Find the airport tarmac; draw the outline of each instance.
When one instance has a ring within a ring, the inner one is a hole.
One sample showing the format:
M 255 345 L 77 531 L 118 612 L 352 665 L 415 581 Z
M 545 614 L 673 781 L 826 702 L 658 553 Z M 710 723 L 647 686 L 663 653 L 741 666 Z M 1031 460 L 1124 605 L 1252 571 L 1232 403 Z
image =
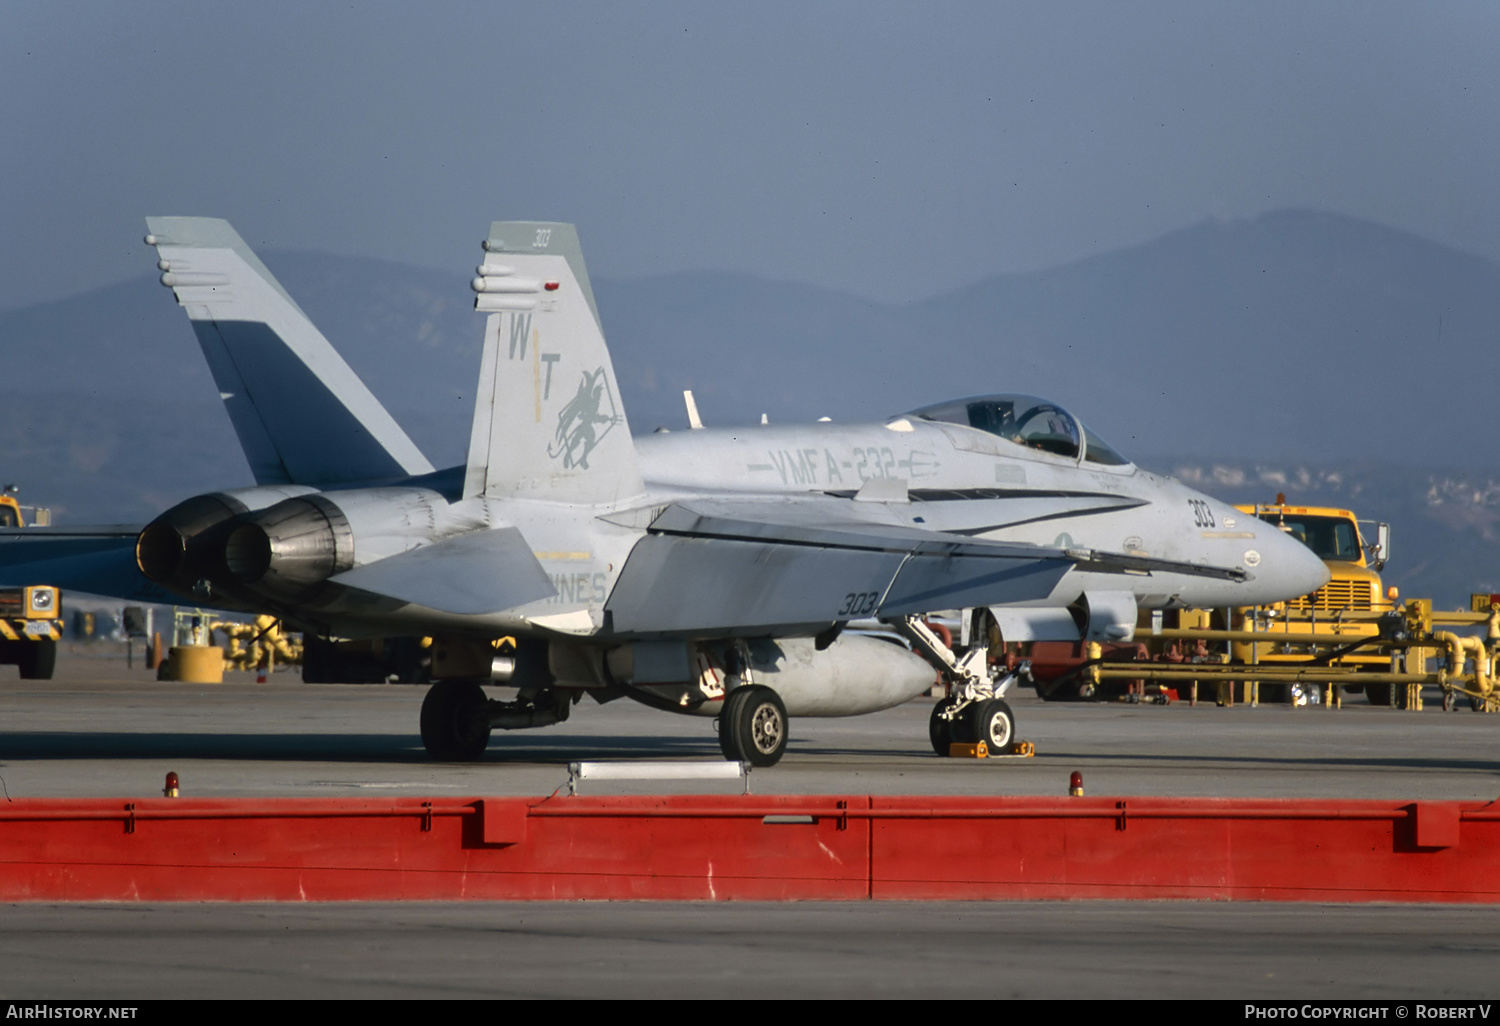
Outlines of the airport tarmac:
M 427 759 L 417 731 L 424 687 L 409 685 L 304 685 L 294 671 L 273 673 L 266 685 L 235 671 L 220 686 L 159 682 L 145 669 L 126 670 L 122 654 L 106 658 L 64 657 L 54 682 L 19 681 L 14 667 L 0 667 L 0 776 L 10 797 L 157 796 L 167 770 L 179 773 L 183 794 L 198 797 L 404 794 L 543 796 L 566 784 L 569 761 L 603 759 L 722 759 L 711 719 L 661 713 L 624 699 L 601 706 L 586 697 L 563 724 L 535 730 L 496 731 L 484 759 L 474 764 L 436 764 Z M 1038 754 L 1030 759 L 959 760 L 935 758 L 926 735 L 931 699 L 862 717 L 792 720 L 787 754 L 779 765 L 751 773 L 751 791 L 764 794 L 1066 795 L 1070 772 L 1082 772 L 1088 795 L 1139 795 L 1491 800 L 1500 794 L 1500 718 L 1462 710 L 1445 714 L 1433 700 L 1420 713 L 1374 708 L 1355 695 L 1338 711 L 1320 707 L 1044 703 L 1028 688 L 1010 692 L 1020 737 L 1034 742 Z M 660 786 L 597 784 L 594 793 L 655 793 Z M 705 783 L 685 790 L 734 792 L 737 783 Z
M 1500 914 L 1493 907 L 1147 902 L 739 904 L 556 903 L 280 905 L 8 905 L 0 919 L 0 998 L 579 996 L 1217 997 L 1304 1000 L 1486 998 L 1499 989 L 1488 976 L 1500 951 Z M 190 796 L 547 795 L 565 784 L 571 759 L 719 759 L 710 720 L 661 714 L 626 701 L 600 706 L 586 699 L 566 723 L 536 731 L 497 733 L 483 762 L 458 766 L 427 762 L 416 731 L 421 687 L 302 685 L 294 673 L 275 673 L 267 685 L 233 672 L 225 685 L 164 684 L 111 648 L 67 652 L 53 682 L 19 681 L 11 667 L 0 668 L 0 777 L 8 797 L 156 796 L 169 769 Z M 782 764 L 751 774 L 755 793 L 1064 794 L 1071 771 L 1082 771 L 1089 795 L 1203 795 L 1491 800 L 1500 795 L 1500 716 L 1376 709 L 1353 697 L 1343 709 L 1041 703 L 1028 691 L 1013 695 L 1020 736 L 1037 744 L 1036 758 L 980 761 L 936 758 L 926 742 L 927 700 L 852 720 L 796 720 Z M 596 786 L 589 794 L 666 791 L 648 784 Z M 673 785 L 671 790 L 735 790 L 736 784 Z

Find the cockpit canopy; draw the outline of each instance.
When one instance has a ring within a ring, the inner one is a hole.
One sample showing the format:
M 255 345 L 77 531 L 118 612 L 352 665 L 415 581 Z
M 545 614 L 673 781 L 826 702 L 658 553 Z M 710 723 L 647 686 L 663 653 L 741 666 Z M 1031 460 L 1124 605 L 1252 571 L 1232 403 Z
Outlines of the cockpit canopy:
M 1112 466 L 1129 465 L 1128 461 L 1060 406 L 1038 397 L 1014 394 L 993 394 L 936 404 L 913 411 L 909 415 L 928 421 L 956 424 L 981 430 L 1021 445 L 1071 459 L 1081 458 L 1086 462 Z

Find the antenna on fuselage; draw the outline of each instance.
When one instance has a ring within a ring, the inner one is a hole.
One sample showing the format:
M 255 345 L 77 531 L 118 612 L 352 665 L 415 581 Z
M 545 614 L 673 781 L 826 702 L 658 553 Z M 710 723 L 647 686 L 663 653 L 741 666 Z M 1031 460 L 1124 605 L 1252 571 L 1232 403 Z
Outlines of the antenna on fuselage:
M 690 390 L 684 390 L 683 395 L 686 408 L 690 430 L 701 430 L 704 426 L 701 420 L 692 391 Z

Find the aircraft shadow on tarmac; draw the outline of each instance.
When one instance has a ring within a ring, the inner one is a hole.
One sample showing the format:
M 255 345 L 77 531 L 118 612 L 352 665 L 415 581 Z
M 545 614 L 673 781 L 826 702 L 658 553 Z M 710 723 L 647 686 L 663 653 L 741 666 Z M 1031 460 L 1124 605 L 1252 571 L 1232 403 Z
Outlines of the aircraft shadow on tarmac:
M 266 762 L 308 761 L 344 763 L 435 764 L 416 735 L 396 733 L 214 733 L 50 732 L 32 731 L 0 735 L 0 762 L 61 760 L 160 759 L 166 758 Z M 1273 756 L 1045 751 L 1027 765 L 1127 763 L 1142 766 L 1194 765 L 1252 769 L 1341 769 L 1434 770 L 1454 772 L 1500 772 L 1500 760 L 1411 755 L 1370 757 Z M 497 735 L 478 764 L 534 763 L 563 765 L 584 760 L 722 757 L 716 737 L 706 733 L 702 736 L 642 735 L 600 738 L 565 734 L 514 736 Z M 955 767 L 920 748 L 898 751 L 813 743 L 793 738 L 788 755 L 903 763 L 912 759 Z
M 1344 769 L 1371 768 L 1404 770 L 1500 771 L 1500 760 L 1405 756 L 1399 757 L 1255 756 L 1143 753 L 1096 753 L 1047 751 L 1046 756 L 1051 760 L 1074 762 L 1131 762 L 1151 765 L 1166 764 L 1208 764 L 1229 767 Z
M 211 760 L 302 761 L 361 763 L 435 764 L 416 735 L 400 734 L 133 733 L 79 732 L 17 732 L 0 736 L 0 763 L 39 760 L 88 760 L 177 758 Z M 570 761 L 618 758 L 723 757 L 715 737 L 637 736 L 605 738 L 559 735 L 509 743 L 505 737 L 495 739 L 480 763 L 536 762 L 565 764 Z

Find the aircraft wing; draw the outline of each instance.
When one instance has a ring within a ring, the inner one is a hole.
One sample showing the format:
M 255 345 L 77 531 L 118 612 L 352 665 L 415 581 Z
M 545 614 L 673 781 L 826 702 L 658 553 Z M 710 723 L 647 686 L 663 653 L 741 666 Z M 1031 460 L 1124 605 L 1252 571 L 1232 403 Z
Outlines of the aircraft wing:
M 897 616 L 963 606 L 1043 600 L 1073 564 L 1060 550 L 966 538 L 902 524 L 885 506 L 831 498 L 802 498 L 786 501 L 689 500 L 670 505 L 651 521 L 647 536 L 635 546 L 607 603 L 615 631 L 670 632 L 725 629 L 745 633 L 873 616 Z
M 1015 604 L 1044 600 L 1070 568 L 1109 573 L 1171 572 L 1224 577 L 1244 577 L 1243 571 L 1077 549 L 1066 550 L 976 538 L 912 526 L 884 505 L 800 496 L 792 501 L 689 499 L 668 505 L 651 521 L 646 538 L 636 545 L 607 604 L 616 631 L 677 632 L 730 628 L 739 633 L 875 616 L 887 618 L 969 606 Z
M 0 530 L 0 584 L 13 587 L 40 584 L 52 585 L 67 591 L 79 591 L 125 599 L 153 602 L 172 602 L 181 600 L 149 581 L 141 574 L 135 560 L 135 546 L 141 527 L 126 525 L 76 528 L 31 527 Z

